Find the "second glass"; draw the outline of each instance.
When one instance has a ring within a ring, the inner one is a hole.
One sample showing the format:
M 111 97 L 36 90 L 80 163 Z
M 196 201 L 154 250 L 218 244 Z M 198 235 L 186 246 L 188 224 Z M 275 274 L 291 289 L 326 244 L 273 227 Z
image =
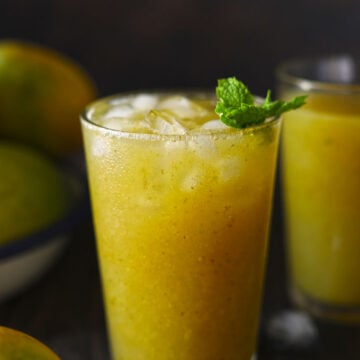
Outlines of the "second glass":
M 315 315 L 331 319 L 345 321 L 360 321 L 360 118 L 360 93 L 359 68 L 355 61 L 349 57 L 343 56 L 316 60 L 297 60 L 282 64 L 277 71 L 279 96 L 286 99 L 300 93 L 309 95 L 306 106 L 295 112 L 290 112 L 284 115 L 282 146 L 282 172 L 285 208 L 286 229 L 291 296 L 296 303 Z
M 224 359 L 250 360 L 255 351 L 267 246 L 280 120 L 272 119 L 262 125 L 244 130 L 229 128 L 220 122 L 214 112 L 215 101 L 213 95 L 196 93 L 172 94 L 125 94 L 101 100 L 89 106 L 83 115 L 82 121 L 94 219 L 113 359 L 179 360 Z

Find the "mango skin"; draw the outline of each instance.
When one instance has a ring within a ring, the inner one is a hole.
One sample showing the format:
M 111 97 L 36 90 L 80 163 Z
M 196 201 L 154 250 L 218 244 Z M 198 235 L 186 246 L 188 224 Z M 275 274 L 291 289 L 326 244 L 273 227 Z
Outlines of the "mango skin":
M 61 360 L 55 353 L 42 343 L 36 339 L 24 333 L 17 330 L 8 328 L 9 327 L 0 326 L 0 360 Z
M 0 186 L 1 199 L 0 204 L 0 245 L 15 241 L 36 231 L 43 229 L 63 217 L 71 206 L 71 196 L 64 179 L 56 166 L 48 157 L 36 150 L 24 145 L 8 141 L 0 141 L 0 165 L 1 169 Z
M 54 155 L 63 156 L 78 151 L 82 145 L 82 139 L 79 119 L 79 115 L 83 108 L 96 97 L 96 90 L 92 79 L 78 64 L 68 57 L 49 48 L 31 43 L 17 40 L 5 40 L 0 42 L 0 137 L 18 140 L 36 147 Z

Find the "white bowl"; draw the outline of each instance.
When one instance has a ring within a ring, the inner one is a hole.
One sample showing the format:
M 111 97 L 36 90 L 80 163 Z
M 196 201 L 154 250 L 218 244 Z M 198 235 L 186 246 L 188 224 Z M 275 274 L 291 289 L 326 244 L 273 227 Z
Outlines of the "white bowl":
M 48 227 L 26 237 L 4 245 L 0 245 L 0 302 L 4 301 L 17 294 L 21 291 L 28 287 L 42 276 L 60 256 L 65 247 L 72 229 L 78 222 L 88 214 L 89 206 L 87 195 L 85 177 L 79 173 L 67 168 L 63 173 L 70 190 L 73 199 L 72 206 L 64 217 Z

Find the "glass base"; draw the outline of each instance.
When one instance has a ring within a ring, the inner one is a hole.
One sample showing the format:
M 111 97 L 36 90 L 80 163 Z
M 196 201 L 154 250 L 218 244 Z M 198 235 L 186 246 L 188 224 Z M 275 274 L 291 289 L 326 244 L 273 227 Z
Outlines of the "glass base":
M 295 286 L 291 286 L 289 291 L 291 299 L 295 305 L 301 308 L 306 311 L 310 314 L 321 319 L 328 320 L 341 323 L 356 324 L 360 324 L 360 306 L 351 306 L 331 305 L 320 301 L 309 296 L 303 292 Z

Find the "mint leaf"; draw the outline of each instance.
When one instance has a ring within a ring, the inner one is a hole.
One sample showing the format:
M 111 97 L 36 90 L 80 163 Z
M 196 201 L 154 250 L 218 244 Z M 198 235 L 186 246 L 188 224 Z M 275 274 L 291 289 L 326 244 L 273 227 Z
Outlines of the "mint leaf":
M 279 100 L 273 101 L 271 99 L 271 92 L 269 89 L 262 105 L 256 105 L 254 101 L 254 97 L 244 83 L 238 80 L 234 77 L 223 79 L 219 79 L 216 93 L 218 100 L 214 111 L 219 115 L 222 122 L 229 126 L 237 128 L 243 128 L 259 124 L 263 122 L 270 117 L 277 117 L 283 113 L 300 107 L 305 104 L 305 100 L 308 96 L 298 96 L 288 102 Z
M 253 96 L 245 85 L 245 84 L 239 81 L 234 77 L 230 77 L 232 78 L 222 79 L 218 80 L 218 86 L 216 89 L 216 93 L 218 98 L 223 99 L 224 104 L 227 106 L 236 106 L 241 103 L 250 104 L 251 106 L 254 102 Z

